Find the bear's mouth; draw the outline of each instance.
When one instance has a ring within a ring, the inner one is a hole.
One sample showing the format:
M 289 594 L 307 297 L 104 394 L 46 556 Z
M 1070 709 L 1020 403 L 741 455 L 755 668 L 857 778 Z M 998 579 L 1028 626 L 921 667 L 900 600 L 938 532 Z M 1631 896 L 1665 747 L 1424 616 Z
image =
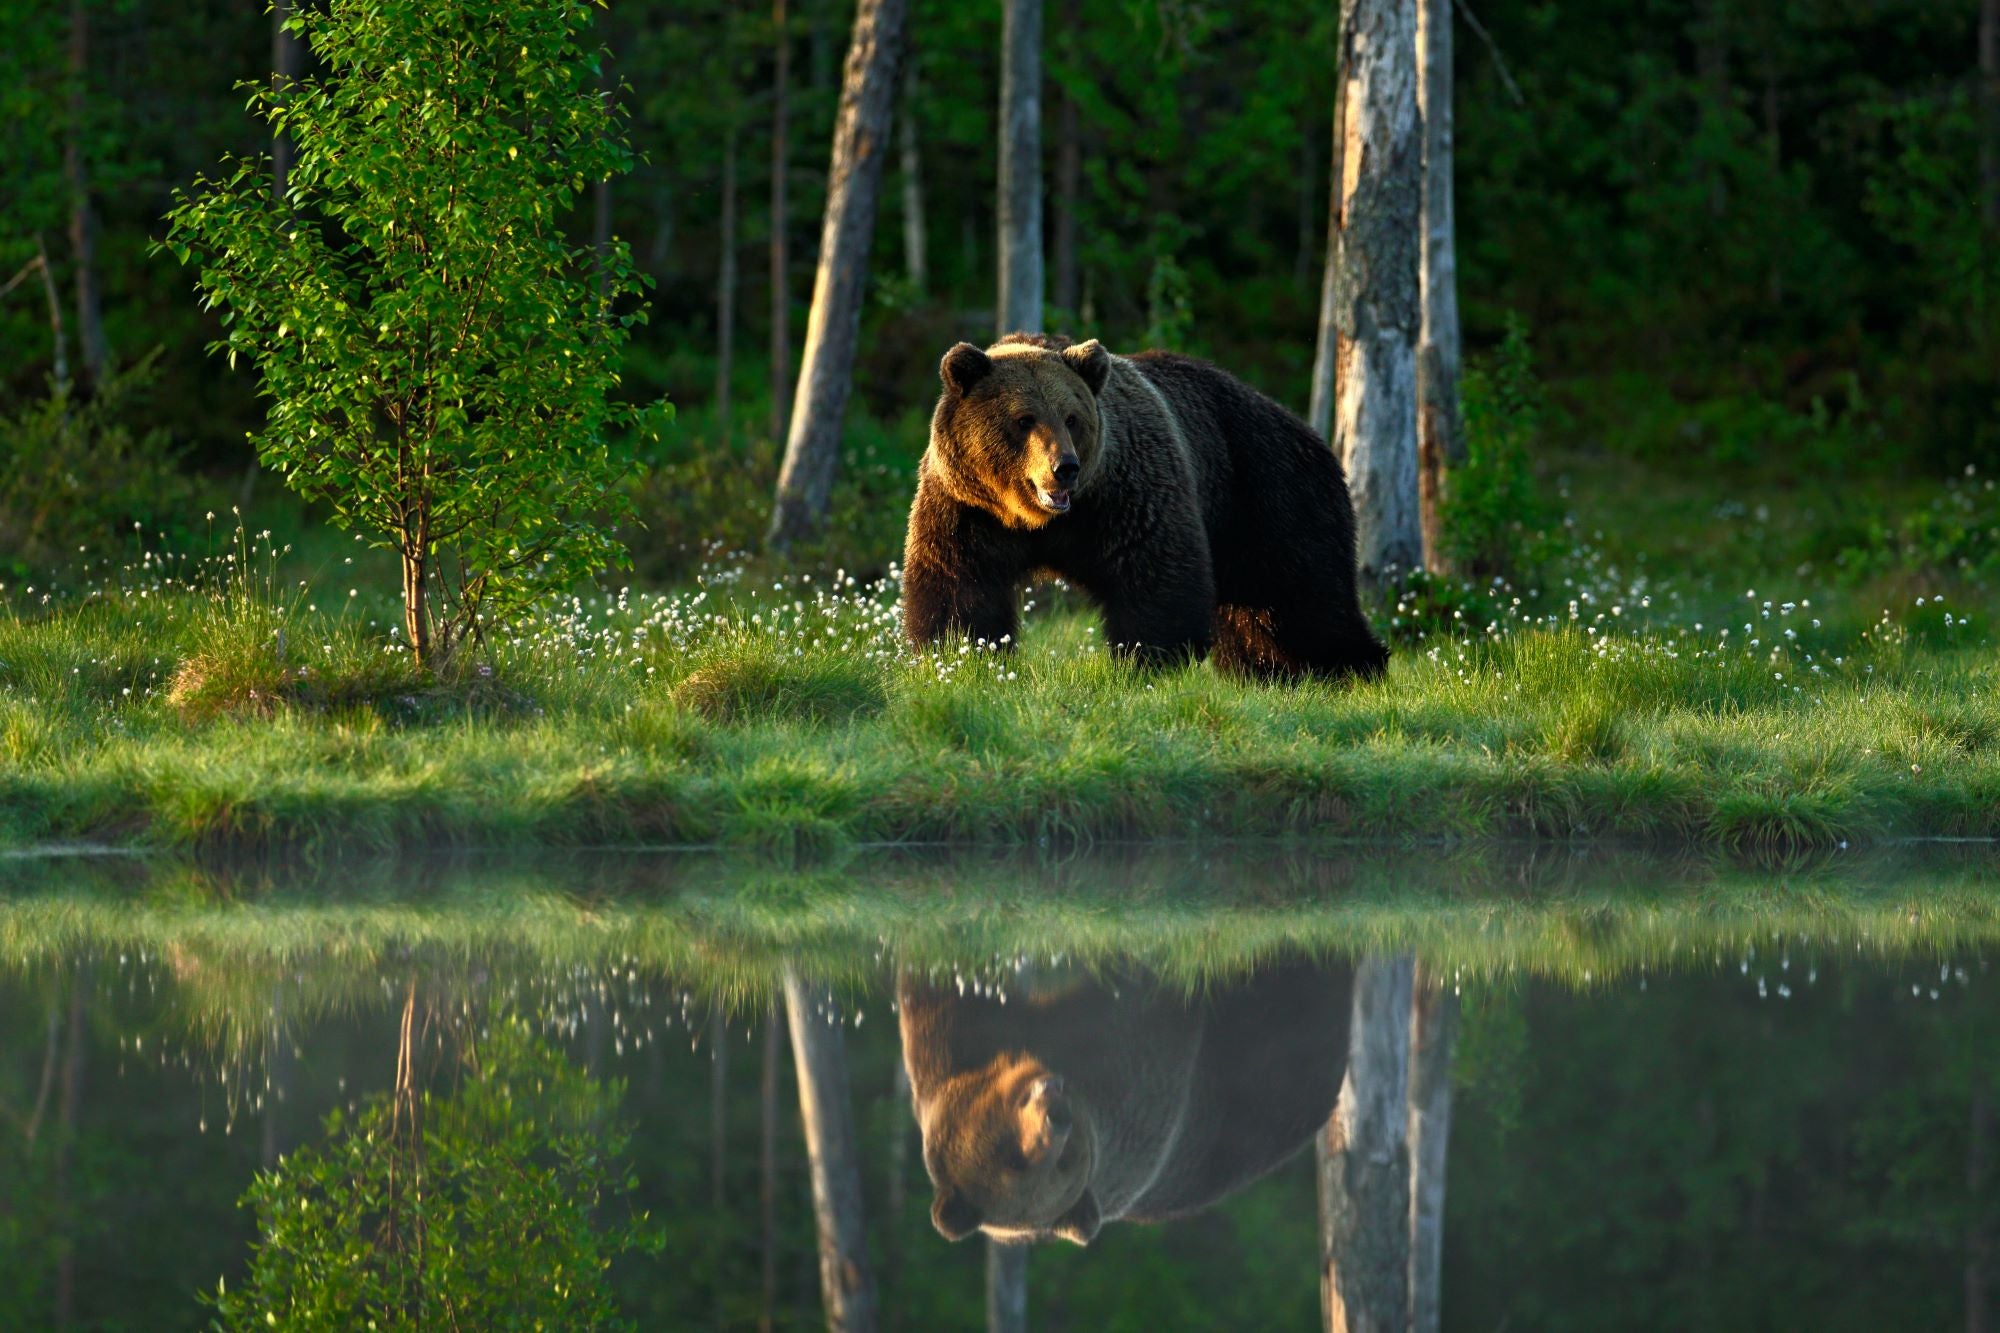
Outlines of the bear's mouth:
M 1039 503 L 1050 512 L 1058 514 L 1065 513 L 1070 509 L 1072 493 L 1066 489 L 1049 489 L 1037 486 L 1036 495 Z

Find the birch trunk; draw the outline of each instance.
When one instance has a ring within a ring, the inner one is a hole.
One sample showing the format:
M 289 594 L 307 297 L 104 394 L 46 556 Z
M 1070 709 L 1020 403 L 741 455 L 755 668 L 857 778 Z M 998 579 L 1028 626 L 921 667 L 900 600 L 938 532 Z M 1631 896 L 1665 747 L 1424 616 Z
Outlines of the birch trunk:
M 1040 331 L 1043 320 L 1044 279 L 1040 127 L 1042 0 L 1004 0 L 1000 122 L 998 213 L 999 250 L 997 332 Z
M 760 1092 L 760 1173 L 759 1190 L 761 1271 L 759 1333 L 772 1333 L 775 1323 L 778 1258 L 776 1207 L 778 1166 L 777 1143 L 779 1117 L 779 1087 L 784 1023 L 782 1011 L 774 1003 L 768 1011 L 763 1047 Z
M 920 151 L 915 108 L 918 90 L 918 72 L 913 54 L 903 80 L 898 130 L 900 157 L 902 221 L 906 276 L 916 294 L 921 296 L 928 288 L 927 238 Z
M 1447 1175 L 1447 1153 L 1452 1107 L 1451 1075 L 1459 1020 L 1459 1002 L 1447 979 L 1421 967 L 1416 975 L 1410 1023 L 1410 1085 L 1408 1111 L 1408 1139 L 1411 1170 L 1409 1292 L 1411 1333 L 1436 1333 L 1440 1326 L 1441 1262 Z
M 830 1333 L 870 1333 L 876 1325 L 874 1288 L 868 1261 L 858 1147 L 854 1131 L 843 1031 L 828 1012 L 833 998 L 822 988 L 809 986 L 788 966 L 783 984 L 811 1177 L 825 1318 Z
M 1417 18 L 1418 95 L 1423 134 L 1422 250 L 1420 271 L 1421 321 L 1417 359 L 1419 492 L 1424 566 L 1437 575 L 1450 572 L 1443 550 L 1440 508 L 1450 469 L 1464 461 L 1458 390 L 1461 344 L 1456 282 L 1453 170 L 1452 0 L 1420 0 Z
M 790 41 L 785 0 L 774 0 L 775 51 L 769 237 L 771 435 L 774 441 L 787 437 L 790 399 L 788 205 Z
M 1415 70 L 1415 6 L 1390 0 L 1342 0 L 1342 78 L 1338 198 L 1333 230 L 1338 249 L 1333 297 L 1336 340 L 1332 444 L 1345 469 L 1356 512 L 1358 566 L 1364 583 L 1421 565 L 1416 425 L 1415 349 L 1421 318 L 1419 286 L 1422 157 Z
M 1331 140 L 1331 165 L 1325 248 L 1307 421 L 1315 433 L 1331 442 L 1338 339 L 1337 298 L 1339 283 L 1340 227 L 1342 203 L 1345 106 L 1348 86 L 1344 79 L 1337 85 Z
M 717 296 L 717 368 L 715 394 L 715 408 L 720 442 L 726 446 L 730 435 L 737 273 L 738 182 L 737 177 L 738 129 L 733 119 L 725 133 L 722 183 L 720 256 Z
M 1405 1333 L 1408 1316 L 1409 1244 L 1409 1161 L 1407 1147 L 1409 1044 L 1413 963 L 1407 955 L 1394 958 L 1364 957 L 1356 968 L 1348 1064 L 1334 1114 L 1316 1139 L 1320 1211 L 1322 1308 L 1328 1333 Z
M 779 554 L 818 531 L 824 520 L 839 457 L 840 437 L 851 384 L 867 262 L 890 127 L 907 0 L 859 0 L 834 135 L 819 260 L 800 373 L 767 544 Z
M 986 1326 L 989 1333 L 1027 1333 L 1027 1275 L 1029 1247 L 1025 1244 L 1007 1244 L 988 1238 L 986 1242 L 986 1290 L 985 1294 Z
M 88 19 L 85 0 L 71 0 L 68 52 L 68 122 L 64 148 L 65 177 L 70 199 L 69 233 L 75 270 L 74 279 L 81 369 L 85 383 L 93 391 L 100 382 L 109 352 L 103 327 L 96 258 L 97 221 L 91 196 L 83 137 L 87 103 L 89 62 Z
M 1079 110 L 1075 96 L 1066 86 L 1059 90 L 1056 194 L 1053 208 L 1055 263 L 1054 304 L 1068 320 L 1077 321 L 1080 310 L 1080 281 L 1078 243 L 1081 175 L 1081 135 Z M 1066 50 L 1074 58 L 1082 21 L 1079 0 L 1066 0 L 1062 13 Z

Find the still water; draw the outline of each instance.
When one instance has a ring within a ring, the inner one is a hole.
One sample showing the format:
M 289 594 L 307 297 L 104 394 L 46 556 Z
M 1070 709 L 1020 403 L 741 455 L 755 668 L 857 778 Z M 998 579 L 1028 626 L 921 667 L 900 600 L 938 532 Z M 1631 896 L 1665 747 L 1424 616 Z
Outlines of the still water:
M 0 1328 L 820 1328 L 830 1301 L 852 1326 L 888 1329 L 1300 1329 L 1322 1327 L 1323 1205 L 1331 1201 L 1352 1315 L 1375 1314 L 1363 1264 L 1402 1266 L 1392 1300 L 1438 1310 L 1443 1328 L 1984 1328 L 2000 1216 L 1993 1109 L 2000 1096 L 2000 894 L 1995 851 L 1983 846 L 1766 869 L 1526 851 L 1443 857 L 1167 852 L 1033 861 L 882 857 L 804 871 L 682 857 L 248 868 L 46 859 L 0 863 Z M 1353 1135 L 1395 1120 L 1386 1156 Z M 823 1283 L 822 1241 L 843 1243 Z

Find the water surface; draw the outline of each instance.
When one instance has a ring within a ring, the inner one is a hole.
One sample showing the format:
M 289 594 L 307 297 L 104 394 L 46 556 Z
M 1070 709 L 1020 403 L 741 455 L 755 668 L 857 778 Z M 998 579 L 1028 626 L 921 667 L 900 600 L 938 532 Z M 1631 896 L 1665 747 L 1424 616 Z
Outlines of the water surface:
M 1760 869 L 1605 853 L 1370 856 L 1188 850 L 1035 860 L 884 856 L 809 871 L 690 858 L 497 859 L 306 868 L 18 860 L 0 875 L 0 1328 L 172 1329 L 235 1321 L 333 1327 L 370 1299 L 443 1321 L 745 1328 L 823 1326 L 811 1190 L 787 1008 L 844 1061 L 878 1325 L 912 1330 L 985 1326 L 986 1229 L 1053 1237 L 1027 1252 L 1028 1326 L 1051 1329 L 1314 1327 L 1320 1322 L 1318 1208 L 1309 1123 L 1340 1085 L 1357 970 L 1404 963 L 1454 1017 L 1441 1274 L 1433 1286 L 1447 1328 L 1979 1326 L 1996 1222 L 1992 1112 L 2000 1086 L 2000 1019 L 1989 960 L 2000 925 L 1992 849 L 1971 847 Z

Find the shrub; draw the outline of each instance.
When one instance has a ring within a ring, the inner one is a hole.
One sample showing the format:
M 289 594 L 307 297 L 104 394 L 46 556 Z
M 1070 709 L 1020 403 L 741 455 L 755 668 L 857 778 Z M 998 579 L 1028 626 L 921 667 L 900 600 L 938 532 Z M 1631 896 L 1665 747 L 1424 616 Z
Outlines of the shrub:
M 335 0 L 295 11 L 286 24 L 309 43 L 322 72 L 277 88 L 245 84 L 254 111 L 298 145 L 285 199 L 272 200 L 262 164 L 235 161 L 172 209 L 166 249 L 197 268 L 206 305 L 221 310 L 225 331 L 212 350 L 252 360 L 270 404 L 266 429 L 252 438 L 261 459 L 304 496 L 329 502 L 337 522 L 364 528 L 402 560 L 405 631 L 420 664 L 429 668 L 549 587 L 560 587 L 624 559 L 608 528 L 626 507 L 610 436 L 624 426 L 652 432 L 654 413 L 611 402 L 621 350 L 644 310 L 618 306 L 645 286 L 622 241 L 593 256 L 570 245 L 562 219 L 586 184 L 629 165 L 616 104 L 599 89 L 596 56 L 583 48 L 591 7 L 516 0 Z
M 1444 541 L 1452 567 L 1473 576 L 1526 574 L 1536 561 L 1535 541 L 1554 516 L 1536 493 L 1529 461 L 1541 435 L 1543 395 L 1535 374 L 1526 324 L 1517 314 L 1509 314 L 1504 340 L 1491 362 L 1468 364 L 1461 387 L 1467 458 L 1452 474 L 1440 508 Z
M 18 576 L 140 523 L 150 532 L 171 521 L 190 496 L 189 484 L 176 469 L 176 450 L 165 430 L 134 431 L 126 421 L 157 377 L 158 352 L 107 375 L 89 397 L 78 397 L 64 384 L 53 385 L 47 396 L 0 420 L 0 544 Z

